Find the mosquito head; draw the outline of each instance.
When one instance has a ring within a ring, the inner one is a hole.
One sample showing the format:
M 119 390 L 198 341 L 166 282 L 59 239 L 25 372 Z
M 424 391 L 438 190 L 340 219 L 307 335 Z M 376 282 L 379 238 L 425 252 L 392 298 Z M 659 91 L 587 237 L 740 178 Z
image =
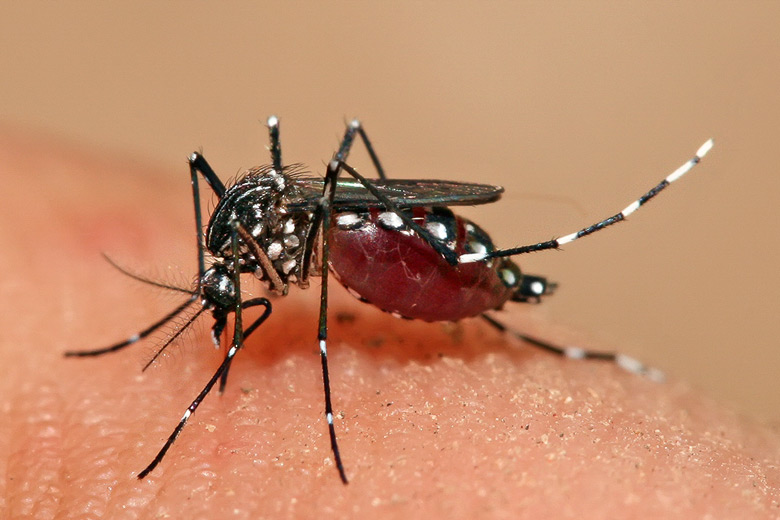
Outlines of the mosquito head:
M 232 275 L 228 268 L 223 264 L 215 264 L 204 273 L 201 280 L 202 290 L 204 297 L 204 303 L 206 307 L 213 308 L 230 309 L 235 307 L 237 295 Z

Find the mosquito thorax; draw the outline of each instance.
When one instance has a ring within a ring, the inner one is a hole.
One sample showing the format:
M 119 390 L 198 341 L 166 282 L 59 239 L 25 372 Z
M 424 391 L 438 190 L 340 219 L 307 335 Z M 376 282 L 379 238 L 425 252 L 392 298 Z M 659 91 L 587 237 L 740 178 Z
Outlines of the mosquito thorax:
M 231 227 L 235 221 L 251 236 L 257 246 L 266 256 L 276 273 L 273 278 L 281 279 L 285 287 L 289 281 L 300 282 L 300 271 L 311 214 L 307 211 L 291 211 L 287 206 L 296 195 L 295 176 L 299 169 L 294 166 L 283 168 L 281 172 L 268 165 L 251 169 L 224 193 L 213 213 L 206 232 L 206 247 L 217 258 L 231 258 Z M 252 247 L 242 242 L 240 263 L 242 272 L 253 272 L 261 281 L 272 278 L 260 260 L 252 252 Z

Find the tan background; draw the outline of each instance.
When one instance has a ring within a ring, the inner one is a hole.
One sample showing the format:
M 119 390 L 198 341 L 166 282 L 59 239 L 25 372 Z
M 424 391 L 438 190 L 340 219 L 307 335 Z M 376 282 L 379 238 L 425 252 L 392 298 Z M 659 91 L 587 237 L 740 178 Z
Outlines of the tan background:
M 319 174 L 341 135 L 345 118 L 361 116 L 391 176 L 424 177 L 503 184 L 508 192 L 500 204 L 466 211 L 504 246 L 524 244 L 567 233 L 615 212 L 686 160 L 707 137 L 716 138 L 716 148 L 695 173 L 619 228 L 568 246 L 564 253 L 546 252 L 520 259 L 525 269 L 561 281 L 561 291 L 545 303 L 543 311 L 554 324 L 587 333 L 592 346 L 619 349 L 654 364 L 757 417 L 775 422 L 780 418 L 780 396 L 776 383 L 780 354 L 777 200 L 780 196 L 776 149 L 780 138 L 780 6 L 768 3 L 687 3 L 683 5 L 500 3 L 356 4 L 233 4 L 229 9 L 200 4 L 139 2 L 123 7 L 95 2 L 68 4 L 5 2 L 0 9 L 0 121 L 4 127 L 58 135 L 83 147 L 160 164 L 187 185 L 185 156 L 200 147 L 224 179 L 267 159 L 262 121 L 271 113 L 281 116 L 285 161 L 306 163 Z M 514 308 L 508 321 L 522 328 L 522 310 Z M 132 257 L 132 252 L 120 252 L 131 263 L 168 261 Z M 2 184 L 14 183 L 0 164 Z M 355 165 L 365 167 L 363 154 L 355 154 Z

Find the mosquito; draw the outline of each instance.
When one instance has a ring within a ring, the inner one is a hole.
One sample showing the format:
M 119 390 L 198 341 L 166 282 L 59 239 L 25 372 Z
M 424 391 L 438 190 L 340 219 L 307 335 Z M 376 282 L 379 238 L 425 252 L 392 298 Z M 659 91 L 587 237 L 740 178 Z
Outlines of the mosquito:
M 308 288 L 311 277 L 321 276 L 321 287 L 317 339 L 321 361 L 325 414 L 334 462 L 342 483 L 348 484 L 334 425 L 327 351 L 329 272 L 351 293 L 382 310 L 401 317 L 429 321 L 454 321 L 479 316 L 496 328 L 548 352 L 569 358 L 609 360 L 632 372 L 658 378 L 658 373 L 636 360 L 617 353 L 590 351 L 575 347 L 562 347 L 509 329 L 488 313 L 502 308 L 506 302 L 533 303 L 552 293 L 557 285 L 542 276 L 523 273 L 510 256 L 553 249 L 621 222 L 675 181 L 693 169 L 713 146 L 712 138 L 703 144 L 693 157 L 620 212 L 583 229 L 554 239 L 507 249 L 496 249 L 488 233 L 471 221 L 456 215 L 450 207 L 496 203 L 504 188 L 483 184 L 437 180 L 389 180 L 365 131 L 358 119 L 350 122 L 323 178 L 305 175 L 300 165 L 283 165 L 278 117 L 272 116 L 266 121 L 270 138 L 271 164 L 247 170 L 233 185 L 226 187 L 200 152 L 188 157 L 195 214 L 198 273 L 193 289 L 186 289 L 162 284 L 119 269 L 135 279 L 187 294 L 186 300 L 153 324 L 123 341 L 104 348 L 65 352 L 66 356 L 97 356 L 126 348 L 184 315 L 189 316 L 160 348 L 145 369 L 197 318 L 210 311 L 214 321 L 211 330 L 213 343 L 219 347 L 231 313 L 234 317 L 232 340 L 221 364 L 187 409 L 154 459 L 137 476 L 141 480 L 158 466 L 206 395 L 219 383 L 220 394 L 225 388 L 232 360 L 250 335 L 272 314 L 272 303 L 265 297 L 241 299 L 241 275 L 255 275 L 272 294 L 286 295 L 291 285 Z M 357 138 L 363 142 L 376 171 L 376 178 L 366 178 L 346 162 Z M 204 232 L 198 179 L 203 178 L 218 200 Z M 263 313 L 244 329 L 243 312 L 251 307 L 263 307 Z

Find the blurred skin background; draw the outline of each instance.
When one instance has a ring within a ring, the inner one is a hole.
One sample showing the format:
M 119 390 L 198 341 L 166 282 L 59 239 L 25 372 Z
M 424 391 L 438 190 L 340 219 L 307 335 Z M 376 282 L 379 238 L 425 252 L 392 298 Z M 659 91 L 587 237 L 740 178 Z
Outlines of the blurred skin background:
M 350 117 L 360 117 L 391 177 L 447 179 L 504 185 L 507 193 L 498 204 L 462 210 L 505 248 L 564 235 L 617 212 L 693 155 L 706 138 L 715 137 L 716 147 L 698 169 L 626 223 L 558 251 L 518 257 L 525 271 L 545 275 L 560 283 L 558 293 L 533 310 L 555 326 L 583 332 L 590 348 L 623 351 L 682 379 L 751 416 L 776 424 L 780 418 L 780 396 L 775 387 L 780 355 L 777 201 L 780 197 L 780 179 L 774 150 L 780 138 L 780 37 L 776 29 L 780 6 L 771 3 L 601 4 L 494 3 L 360 4 L 356 3 L 217 5 L 141 2 L 120 6 L 95 2 L 72 4 L 5 3 L 0 9 L 0 123 L 6 130 L 45 134 L 88 149 L 98 149 L 117 160 L 159 165 L 181 182 L 184 197 L 189 185 L 186 156 L 200 149 L 223 179 L 232 178 L 242 169 L 267 162 L 265 119 L 270 113 L 280 116 L 284 161 L 301 163 L 321 175 Z M 107 251 L 131 266 L 175 262 L 183 272 L 194 272 L 194 254 L 150 259 L 131 249 Z M 522 330 L 524 308 L 513 307 L 503 314 L 504 321 Z M 350 161 L 362 171 L 371 171 L 360 146 Z M 15 182 L 0 166 L 3 184 Z

